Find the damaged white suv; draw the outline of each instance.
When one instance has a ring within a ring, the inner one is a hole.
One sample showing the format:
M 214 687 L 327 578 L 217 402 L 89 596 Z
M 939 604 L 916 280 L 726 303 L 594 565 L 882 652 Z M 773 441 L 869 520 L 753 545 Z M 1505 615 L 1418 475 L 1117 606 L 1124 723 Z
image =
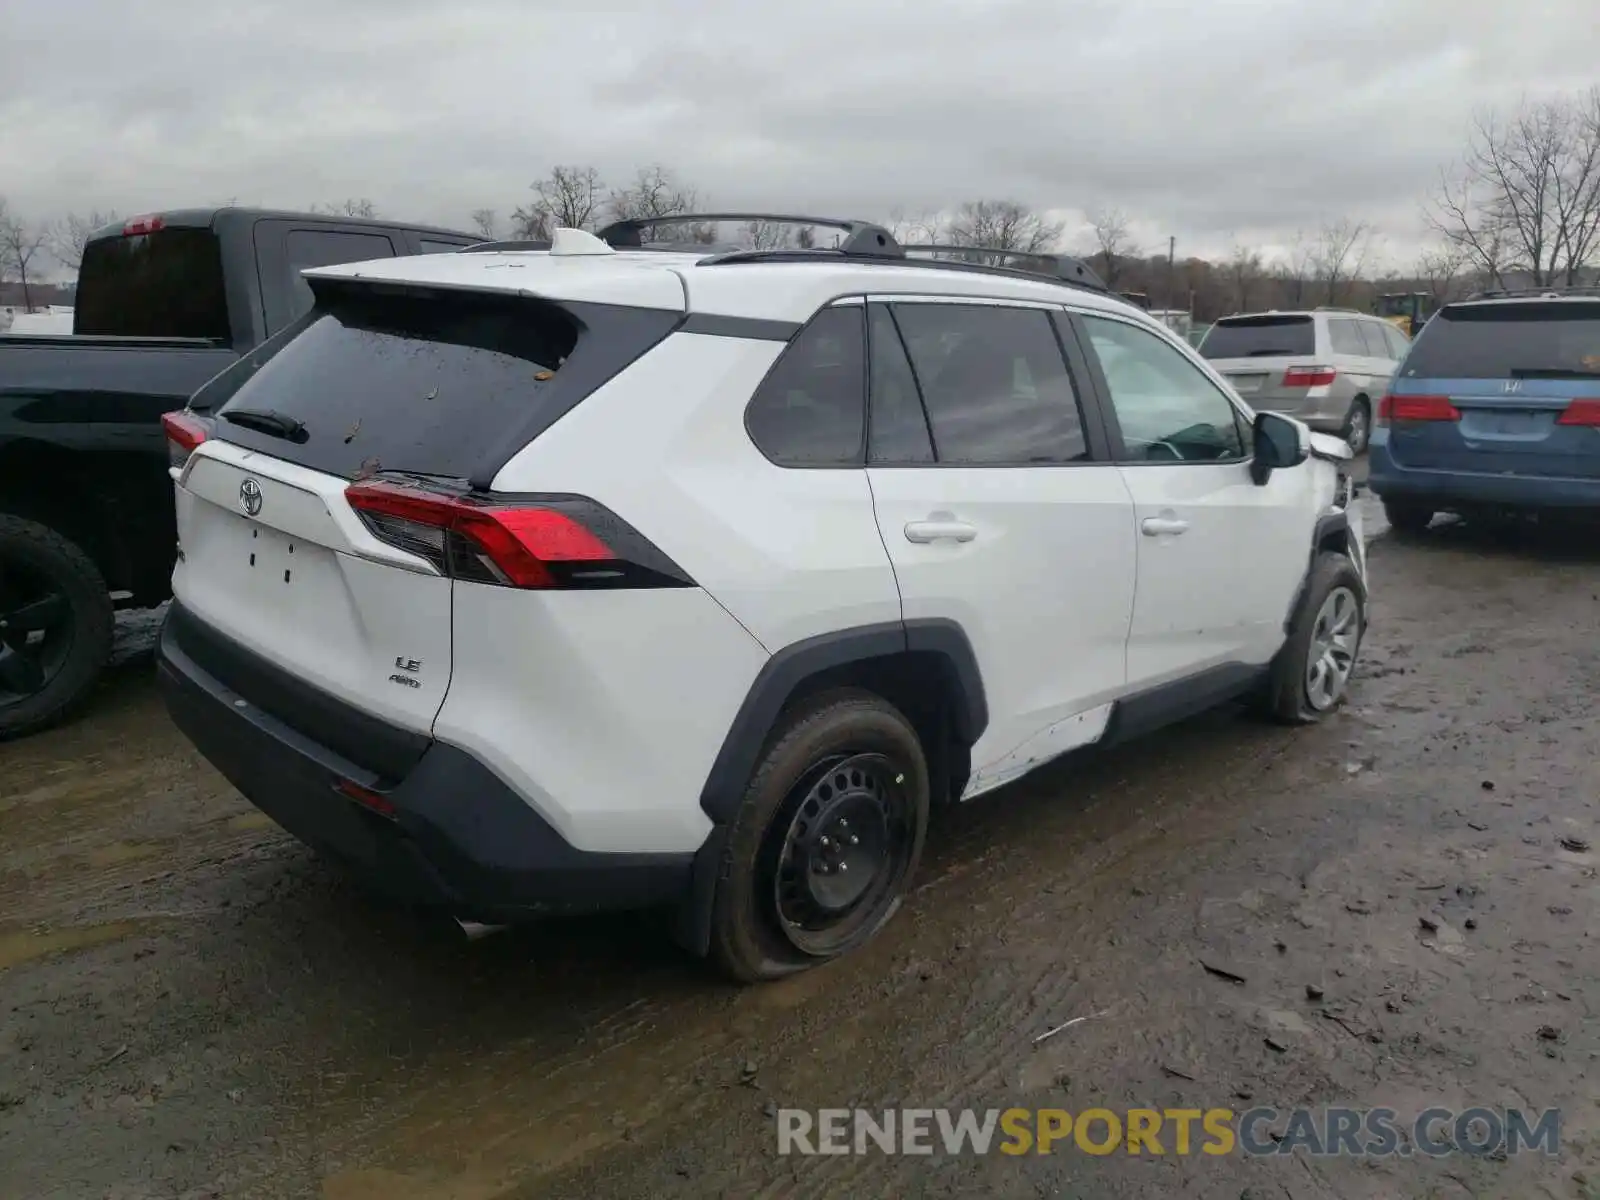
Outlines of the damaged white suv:
M 399 898 L 487 924 L 607 907 L 673 906 L 682 941 L 744 981 L 776 977 L 837 956 L 873 935 L 897 908 L 919 859 L 931 806 L 980 795 L 1075 747 L 1117 741 L 1227 700 L 1250 697 L 1283 720 L 1314 721 L 1340 704 L 1365 629 L 1365 560 L 1343 444 L 1282 416 L 1252 414 L 1196 353 L 1070 261 L 905 246 L 867 223 L 818 221 L 833 247 L 766 251 L 663 247 L 632 222 L 592 235 L 564 229 L 544 248 L 497 247 L 307 271 L 316 308 L 169 419 L 181 547 L 158 666 L 173 719 L 243 794 L 288 829 Z

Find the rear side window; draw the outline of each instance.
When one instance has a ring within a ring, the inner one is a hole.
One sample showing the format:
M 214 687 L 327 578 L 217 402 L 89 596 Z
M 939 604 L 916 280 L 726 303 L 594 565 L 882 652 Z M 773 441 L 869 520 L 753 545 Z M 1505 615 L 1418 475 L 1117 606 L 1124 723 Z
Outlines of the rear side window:
M 1368 356 L 1368 348 L 1362 336 L 1359 322 L 1347 319 L 1331 319 L 1328 323 L 1332 353 L 1362 357 Z
M 1544 303 L 1529 301 L 1447 307 L 1431 318 L 1412 344 L 1402 372 L 1405 378 L 1539 378 L 1600 379 L 1600 303 L 1563 300 Z
M 388 469 L 465 479 L 493 451 L 552 404 L 579 356 L 590 353 L 589 338 L 579 348 L 579 324 L 557 305 L 527 299 L 468 295 L 380 295 L 335 289 L 281 348 L 258 363 L 218 411 L 218 434 L 227 440 L 331 474 L 352 477 Z M 602 343 L 593 349 L 602 356 L 612 352 Z M 262 429 L 263 413 L 276 432 Z
M 200 338 L 231 345 L 220 245 L 209 228 L 165 228 L 141 236 L 103 238 L 88 243 L 83 253 L 75 302 L 74 331 L 83 335 Z
M 746 412 L 746 427 L 753 441 L 766 457 L 778 465 L 801 467 L 856 466 L 862 462 L 866 401 L 866 355 L 863 306 L 851 305 L 824 309 L 796 336 L 758 388 Z
M 937 462 L 973 465 L 1010 465 L 1063 463 L 1087 460 L 1089 455 L 1076 394 L 1048 313 L 1039 309 L 935 303 L 895 304 L 893 313 L 905 342 L 926 409 Z
M 1398 328 L 1386 322 L 1380 326 L 1389 346 L 1391 358 L 1398 361 L 1404 358 L 1410 347 L 1410 342 Z
M 1389 359 L 1393 357 L 1383 329 L 1378 323 L 1371 321 L 1364 321 L 1359 323 L 1360 332 L 1366 347 L 1367 356 L 1376 358 Z
M 1310 316 L 1263 315 L 1259 316 L 1222 319 L 1215 323 L 1200 346 L 1200 353 L 1208 359 L 1308 356 L 1316 353 L 1314 324 Z
M 420 252 L 424 254 L 443 253 L 453 253 L 462 249 L 466 243 L 442 242 L 423 238 L 419 240 Z
M 395 256 L 394 246 L 388 237 L 378 234 L 309 230 L 290 230 L 286 237 L 285 246 L 288 276 L 286 282 L 290 299 L 289 320 L 300 316 L 311 309 L 314 303 L 312 290 L 300 272 L 310 268 L 359 262 Z

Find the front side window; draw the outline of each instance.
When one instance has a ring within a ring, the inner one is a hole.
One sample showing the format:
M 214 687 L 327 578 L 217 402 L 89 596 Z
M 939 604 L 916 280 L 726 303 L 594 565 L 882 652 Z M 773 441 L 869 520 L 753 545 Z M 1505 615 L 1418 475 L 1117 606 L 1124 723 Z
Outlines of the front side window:
M 753 396 L 746 415 L 746 427 L 755 444 L 769 460 L 781 466 L 810 467 L 861 465 L 866 405 L 866 359 L 863 306 L 851 305 L 826 309 L 816 317 L 791 342 Z
M 285 246 L 291 303 L 289 318 L 299 317 L 311 309 L 314 301 L 311 289 L 300 273 L 307 269 L 394 257 L 394 248 L 387 235 L 313 230 L 291 230 L 287 236 Z
M 1233 404 L 1190 360 L 1159 336 L 1128 323 L 1086 315 L 1081 318 L 1106 381 L 1112 408 L 1121 432 L 1127 462 L 1210 462 L 1240 460 L 1246 455 L 1240 419 Z
M 1089 454 L 1076 393 L 1047 311 L 1038 309 L 950 303 L 902 303 L 894 306 L 894 317 L 905 343 L 925 405 L 937 462 L 972 466 L 1056 464 L 1088 460 Z

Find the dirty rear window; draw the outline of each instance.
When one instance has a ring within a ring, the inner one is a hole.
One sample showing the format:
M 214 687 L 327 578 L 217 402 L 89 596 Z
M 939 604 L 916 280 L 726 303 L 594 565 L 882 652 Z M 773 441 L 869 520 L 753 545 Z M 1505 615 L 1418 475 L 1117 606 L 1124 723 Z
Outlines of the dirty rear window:
M 397 470 L 462 478 L 542 404 L 580 341 L 580 324 L 556 304 L 519 297 L 476 296 L 464 293 L 382 294 L 355 291 L 324 296 L 299 333 L 259 365 L 219 410 L 219 437 L 320 471 L 352 478 L 378 470 Z M 265 415 L 277 434 L 238 423 Z
M 1215 323 L 1199 347 L 1202 356 L 1212 360 L 1257 357 L 1281 357 L 1311 355 L 1315 353 L 1315 333 L 1312 317 L 1264 315 L 1244 318 L 1225 318 Z
M 1564 300 L 1545 303 L 1531 301 L 1446 307 L 1428 321 L 1409 351 L 1403 370 L 1403 377 L 1461 379 L 1563 378 L 1600 378 L 1600 303 Z

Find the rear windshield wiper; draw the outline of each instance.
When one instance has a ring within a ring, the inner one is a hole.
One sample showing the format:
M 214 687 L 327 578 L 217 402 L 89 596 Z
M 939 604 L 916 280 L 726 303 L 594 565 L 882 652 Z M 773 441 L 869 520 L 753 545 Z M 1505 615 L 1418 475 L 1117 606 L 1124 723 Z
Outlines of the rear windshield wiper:
M 1578 368 L 1512 368 L 1509 372 L 1510 377 L 1517 379 L 1569 379 L 1600 378 L 1600 372 Z
M 223 410 L 220 416 L 224 419 L 245 428 L 298 443 L 303 443 L 307 438 L 307 432 L 303 423 L 297 419 L 275 411 L 244 409 Z

